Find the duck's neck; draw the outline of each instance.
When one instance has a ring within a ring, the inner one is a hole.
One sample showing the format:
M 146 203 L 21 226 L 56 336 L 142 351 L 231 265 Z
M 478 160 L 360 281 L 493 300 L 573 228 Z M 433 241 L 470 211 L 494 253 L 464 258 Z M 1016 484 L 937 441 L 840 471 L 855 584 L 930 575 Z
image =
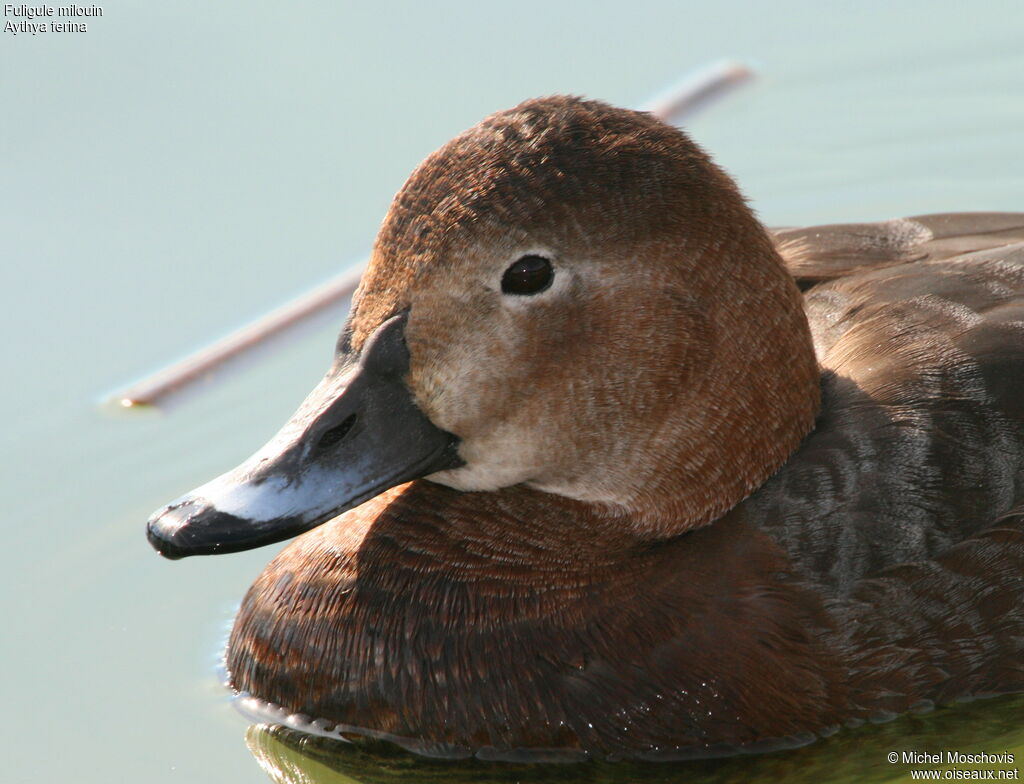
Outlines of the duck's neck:
M 647 438 L 638 459 L 649 456 L 647 464 L 634 467 L 643 480 L 617 514 L 626 513 L 641 533 L 661 539 L 712 522 L 741 501 L 781 467 L 813 427 L 820 403 L 820 373 L 800 292 L 762 227 L 752 217 L 741 240 L 727 240 L 706 247 L 700 275 L 690 277 L 694 297 L 707 306 L 702 314 L 705 337 L 698 371 L 688 370 L 688 382 L 673 392 L 673 406 L 659 429 Z
M 461 492 L 424 480 L 390 490 L 361 507 L 361 515 L 347 515 L 335 535 L 345 532 L 344 546 L 359 550 L 366 559 L 408 568 L 415 573 L 443 573 L 446 578 L 472 583 L 493 580 L 513 592 L 535 590 L 540 586 L 592 583 L 595 575 L 610 572 L 621 573 L 634 550 L 647 544 L 624 520 L 604 514 L 593 505 L 531 489 L 522 485 L 491 492 Z M 387 553 L 367 554 L 377 547 L 388 547 Z

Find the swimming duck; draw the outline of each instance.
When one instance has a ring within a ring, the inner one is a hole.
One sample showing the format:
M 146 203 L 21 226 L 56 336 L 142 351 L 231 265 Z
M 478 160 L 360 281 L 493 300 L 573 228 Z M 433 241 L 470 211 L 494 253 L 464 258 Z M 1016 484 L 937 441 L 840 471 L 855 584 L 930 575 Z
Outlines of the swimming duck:
M 711 756 L 798 746 L 839 728 L 964 698 L 1024 689 L 1024 214 L 945 214 L 880 223 L 766 231 L 732 182 L 685 134 L 644 114 L 570 97 L 549 97 L 490 116 L 428 157 L 398 193 L 386 217 L 327 375 L 278 434 L 244 464 L 159 510 L 148 523 L 149 541 L 166 557 L 232 552 L 303 534 L 278 555 L 250 588 L 237 615 L 226 656 L 230 684 L 258 711 L 323 734 L 385 738 L 424 754 L 506 759 Z

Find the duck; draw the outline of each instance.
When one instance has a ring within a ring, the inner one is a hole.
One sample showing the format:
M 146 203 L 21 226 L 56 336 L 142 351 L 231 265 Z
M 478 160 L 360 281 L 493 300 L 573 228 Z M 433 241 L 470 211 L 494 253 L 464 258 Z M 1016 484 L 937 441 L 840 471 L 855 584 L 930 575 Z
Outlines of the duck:
M 229 685 L 257 716 L 339 739 L 382 739 L 425 756 L 524 761 L 598 758 L 676 760 L 788 749 L 851 727 L 966 699 L 1024 691 L 1024 213 L 947 213 L 879 222 L 770 230 L 761 225 L 734 182 L 687 134 L 646 114 L 572 96 L 552 96 L 491 115 L 426 158 L 398 192 L 383 222 L 327 374 L 269 443 L 236 468 L 158 510 L 146 524 L 149 542 L 167 558 L 235 552 L 296 537 L 258 576 L 240 605 L 225 655 Z

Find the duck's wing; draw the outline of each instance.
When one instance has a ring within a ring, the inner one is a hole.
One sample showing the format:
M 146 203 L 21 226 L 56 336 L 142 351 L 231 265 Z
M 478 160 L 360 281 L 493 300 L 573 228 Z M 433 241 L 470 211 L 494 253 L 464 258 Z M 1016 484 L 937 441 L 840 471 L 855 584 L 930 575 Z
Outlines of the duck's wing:
M 914 695 L 922 709 L 968 695 L 979 698 L 1024 690 L 1024 586 L 1024 505 L 998 518 L 990 528 L 954 546 L 930 560 L 902 564 L 860 581 L 849 597 L 835 602 L 832 608 L 840 629 L 840 645 L 851 652 L 851 703 L 862 707 L 867 715 L 883 718 L 911 708 Z
M 943 213 L 917 216 L 874 223 L 853 223 L 770 230 L 788 269 L 803 290 L 818 283 L 869 270 L 920 260 L 939 260 L 968 253 L 1024 242 L 1024 213 L 979 212 L 975 213 Z
M 823 408 L 816 427 L 792 459 L 745 504 L 821 593 L 830 597 L 837 646 L 849 652 L 851 702 L 876 718 L 956 698 L 1024 690 L 1024 394 L 1024 214 L 952 214 L 917 217 L 883 223 L 784 230 L 776 234 L 793 274 L 806 290 L 805 305 L 823 372 Z
M 748 506 L 806 572 L 845 594 L 864 576 L 898 564 L 930 560 L 944 550 L 978 534 L 1011 509 L 1024 504 L 1024 242 L 1007 243 L 1008 221 L 988 223 L 1003 246 L 964 252 L 964 236 L 933 239 L 933 252 L 951 254 L 852 272 L 812 287 L 805 295 L 805 307 L 823 374 L 823 403 L 816 427 L 782 469 L 749 499 Z

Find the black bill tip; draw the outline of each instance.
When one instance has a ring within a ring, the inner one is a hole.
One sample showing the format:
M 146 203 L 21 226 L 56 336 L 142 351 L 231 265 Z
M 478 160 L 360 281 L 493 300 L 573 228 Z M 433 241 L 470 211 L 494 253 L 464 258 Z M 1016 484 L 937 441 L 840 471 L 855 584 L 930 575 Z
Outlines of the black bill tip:
M 192 499 L 166 507 L 152 516 L 147 523 L 147 539 L 156 551 L 165 558 L 176 560 L 189 556 L 233 553 L 284 540 L 307 530 L 310 526 L 301 520 L 277 520 L 272 530 L 259 530 L 252 522 L 221 511 L 199 499 Z
M 147 522 L 146 531 L 147 539 L 152 547 L 162 556 L 170 560 L 177 560 L 188 554 L 181 552 L 174 542 L 172 537 L 166 535 L 157 520 L 152 519 Z

